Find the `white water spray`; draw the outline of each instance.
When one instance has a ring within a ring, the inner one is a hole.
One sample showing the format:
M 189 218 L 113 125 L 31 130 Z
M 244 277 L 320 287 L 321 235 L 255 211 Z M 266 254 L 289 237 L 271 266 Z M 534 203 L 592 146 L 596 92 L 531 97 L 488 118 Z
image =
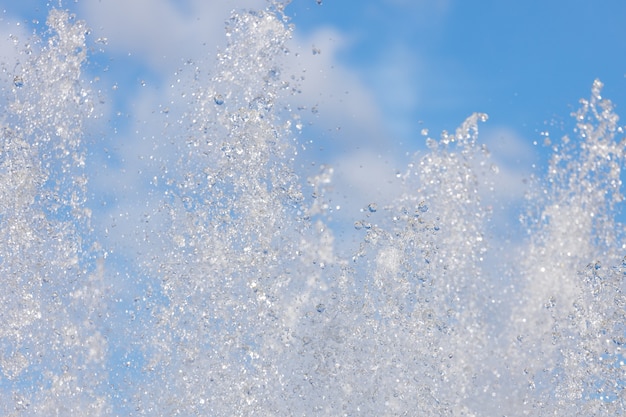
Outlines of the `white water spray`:
M 118 248 L 101 248 L 97 231 L 92 228 L 85 168 L 89 163 L 83 138 L 94 115 L 93 97 L 81 72 L 87 58 L 86 24 L 57 9 L 50 12 L 48 39 L 24 48 L 2 123 L 0 166 L 0 278 L 4 284 L 0 299 L 0 411 L 2 415 L 176 416 L 205 415 L 622 415 L 626 407 L 623 346 L 626 341 L 623 228 L 616 220 L 624 158 L 623 132 L 610 102 L 601 97 L 601 82 L 594 82 L 590 99 L 581 102 L 575 135 L 556 145 L 546 178 L 535 182 L 525 219 L 529 234 L 523 253 L 494 268 L 486 259 L 490 250 L 489 209 L 481 203 L 481 189 L 491 188 L 495 174 L 477 132 L 486 115 L 473 114 L 452 134 L 444 133 L 439 140 L 428 139 L 428 152 L 414 157 L 403 175 L 403 195 L 395 201 L 365 203 L 364 216 L 353 221 L 363 240 L 356 253 L 344 260 L 333 247 L 333 231 L 324 217 L 324 189 L 332 179 L 327 170 L 311 180 L 315 199 L 304 193 L 293 164 L 294 152 L 290 124 L 281 118 L 286 98 L 295 87 L 281 65 L 291 33 L 279 10 L 235 12 L 227 25 L 228 47 L 220 53 L 213 79 L 197 85 L 193 100 L 175 122 L 163 127 L 175 149 L 150 193 L 159 203 L 140 226 L 145 245 L 126 278 L 132 296 L 110 286 L 121 279 L 113 261 L 104 257 Z M 119 314 L 122 299 L 134 299 L 123 314 Z

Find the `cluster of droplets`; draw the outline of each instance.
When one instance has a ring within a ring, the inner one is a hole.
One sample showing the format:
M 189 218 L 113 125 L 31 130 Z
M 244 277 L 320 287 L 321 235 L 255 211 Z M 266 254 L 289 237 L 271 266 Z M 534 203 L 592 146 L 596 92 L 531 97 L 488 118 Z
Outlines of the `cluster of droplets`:
M 528 247 L 520 264 L 522 268 L 517 284 L 523 287 L 518 305 L 513 306 L 510 331 L 517 334 L 517 343 L 512 343 L 509 354 L 516 366 L 523 371 L 529 391 L 519 394 L 523 403 L 533 407 L 560 413 L 579 415 L 613 415 L 624 407 L 623 355 L 621 340 L 624 334 L 622 301 L 624 289 L 622 266 L 624 226 L 615 220 L 616 204 L 622 201 L 620 174 L 625 155 L 625 140 L 618 135 L 623 134 L 611 102 L 601 97 L 602 84 L 596 80 L 593 85 L 590 99 L 581 101 L 581 108 L 574 114 L 577 138 L 564 137 L 561 146 L 554 154 L 549 166 L 547 181 L 531 195 L 535 221 L 527 225 L 531 231 Z
M 292 33 L 277 13 L 269 11 L 238 11 L 226 22 L 227 46 L 218 56 L 217 74 L 209 84 L 199 86 L 193 108 L 186 117 L 191 132 L 182 132 L 178 176 L 169 179 L 163 209 L 169 213 L 170 227 L 156 238 L 165 242 L 166 250 L 157 262 L 146 262 L 146 269 L 160 281 L 167 303 L 154 309 L 157 324 L 143 351 L 147 362 L 145 386 L 151 387 L 138 394 L 137 404 L 142 413 L 149 415 L 212 415 L 233 414 L 250 415 L 263 410 L 280 414 L 286 405 L 280 397 L 288 395 L 285 380 L 288 370 L 295 362 L 291 352 L 303 304 L 318 313 L 325 310 L 322 301 L 313 295 L 323 287 L 320 266 L 330 261 L 328 252 L 332 253 L 328 233 L 322 225 L 311 226 L 307 220 L 315 210 L 304 206 L 304 198 L 291 164 L 294 152 L 287 138 L 289 125 L 282 124 L 278 117 L 281 97 L 291 91 L 281 72 L 281 58 L 288 53 L 286 43 Z
M 0 146 L 0 274 L 3 286 L 0 303 L 0 412 L 4 415 L 97 415 L 105 411 L 104 387 L 106 379 L 105 356 L 106 342 L 97 323 L 105 290 L 101 284 L 102 270 L 91 264 L 89 222 L 90 212 L 85 206 L 84 152 L 82 148 L 83 122 L 92 116 L 91 95 L 81 82 L 81 69 L 86 59 L 85 37 L 87 30 L 84 23 L 65 12 L 52 10 L 46 23 L 50 29 L 46 41 L 36 38 L 24 44 L 13 80 L 12 96 L 3 118 Z

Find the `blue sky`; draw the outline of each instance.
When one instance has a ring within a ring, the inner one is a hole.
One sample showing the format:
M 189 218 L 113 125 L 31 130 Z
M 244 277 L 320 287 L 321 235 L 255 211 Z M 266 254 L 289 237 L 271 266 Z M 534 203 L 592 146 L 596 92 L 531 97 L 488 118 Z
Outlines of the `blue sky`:
M 368 1 L 355 3 L 326 1 L 318 8 L 305 1 L 290 5 L 296 26 L 301 33 L 310 33 L 325 25 L 334 27 L 353 40 L 353 44 L 343 50 L 338 59 L 355 71 L 364 82 L 373 87 L 379 96 L 386 96 L 383 78 L 377 77 L 385 67 L 390 73 L 392 69 L 406 77 L 406 88 L 413 94 L 412 106 L 393 110 L 414 121 L 421 120 L 438 131 L 474 111 L 484 111 L 490 114 L 493 123 L 510 125 L 527 133 L 556 117 L 566 117 L 568 110 L 589 89 L 593 79 L 600 78 L 606 85 L 606 93 L 620 102 L 626 85 L 624 66 L 626 47 L 621 41 L 626 34 L 622 19 L 626 12 L 626 5 L 619 1 L 525 2 L 499 1 Z M 393 107 L 394 95 L 389 95 L 384 103 Z

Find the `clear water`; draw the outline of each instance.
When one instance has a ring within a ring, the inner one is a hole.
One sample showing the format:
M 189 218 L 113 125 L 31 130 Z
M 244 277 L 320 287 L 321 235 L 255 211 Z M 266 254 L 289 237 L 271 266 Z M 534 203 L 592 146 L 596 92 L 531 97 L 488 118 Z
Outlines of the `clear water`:
M 211 80 L 196 84 L 182 111 L 166 108 L 163 134 L 171 137 L 168 159 L 157 160 L 147 199 L 153 202 L 128 237 L 142 242 L 143 251 L 125 256 L 123 247 L 103 247 L 97 212 L 91 210 L 88 175 L 90 160 L 84 141 L 97 119 L 97 95 L 81 72 L 87 61 L 86 24 L 59 10 L 49 12 L 49 33 L 33 44 L 19 44 L 20 62 L 10 77 L 2 128 L 0 160 L 0 323 L 0 414 L 10 416 L 426 415 L 582 415 L 623 415 L 626 408 L 624 351 L 626 314 L 624 226 L 614 219 L 623 199 L 620 191 L 624 149 L 623 133 L 610 101 L 601 97 L 602 84 L 597 80 L 575 115 L 577 129 L 557 144 L 546 176 L 534 178 L 521 219 L 527 234 L 522 246 L 494 247 L 489 219 L 493 208 L 481 201 L 499 175 L 477 133 L 487 115 L 473 114 L 454 132 L 427 139 L 428 151 L 414 157 L 402 174 L 403 195 L 394 201 L 363 202 L 363 215 L 352 224 L 361 242 L 349 257 L 336 248 L 325 195 L 332 182 L 332 169 L 325 168 L 304 187 L 295 166 L 296 144 L 285 100 L 298 87 L 281 68 L 291 30 L 275 8 L 234 13 L 227 26 L 228 47 L 221 52 Z

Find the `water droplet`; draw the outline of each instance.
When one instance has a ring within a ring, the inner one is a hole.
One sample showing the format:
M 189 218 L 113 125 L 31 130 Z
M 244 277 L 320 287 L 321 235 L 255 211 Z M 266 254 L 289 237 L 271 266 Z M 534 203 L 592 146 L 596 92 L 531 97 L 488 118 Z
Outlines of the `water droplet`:
M 19 76 L 15 76 L 13 82 L 15 86 L 16 87 L 20 88 L 23 87 L 24 83 L 23 79 L 22 77 L 18 75 Z
M 544 305 L 545 308 L 549 310 L 555 307 L 556 305 L 556 298 L 553 296 L 552 295 Z
M 362 222 L 360 221 L 355 221 L 354 223 L 354 227 L 356 230 L 360 230 L 364 227 Z
M 321 50 L 314 45 L 312 47 L 312 54 L 315 55 L 321 54 Z
M 428 207 L 424 201 L 421 201 L 418 206 L 418 210 L 419 212 L 424 213 L 428 211 Z
M 370 203 L 367 208 L 369 212 L 373 212 L 372 213 L 377 211 L 377 204 L 375 203 Z
M 316 305 L 316 310 L 318 313 L 323 313 L 325 310 L 325 305 L 321 303 Z
M 222 95 L 220 94 L 218 94 L 214 96 L 214 100 L 215 104 L 219 105 L 223 105 L 224 104 L 224 100 Z

